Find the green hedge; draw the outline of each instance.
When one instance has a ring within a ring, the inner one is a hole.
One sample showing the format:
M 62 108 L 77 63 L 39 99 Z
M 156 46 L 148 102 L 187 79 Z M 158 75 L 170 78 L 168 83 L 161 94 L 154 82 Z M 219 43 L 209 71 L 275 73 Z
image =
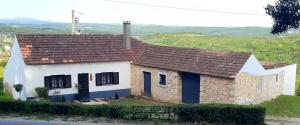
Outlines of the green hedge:
M 181 105 L 159 106 L 140 106 L 100 105 L 95 106 L 90 105 L 86 105 L 67 103 L 38 102 L 30 101 L 23 102 L 19 101 L 0 101 L 0 113 L 12 113 L 31 114 L 40 113 L 53 115 L 57 115 L 92 116 L 113 118 L 134 120 L 138 119 L 138 114 L 142 114 L 143 119 L 153 120 L 153 118 L 157 117 L 161 118 L 161 115 L 166 116 L 171 120 L 177 122 L 198 122 L 221 123 L 227 123 L 250 124 L 264 124 L 265 109 L 260 107 L 252 106 L 223 105 Z
M 262 124 L 264 123 L 265 113 L 265 108 L 254 106 L 249 106 L 229 105 L 225 105 L 209 104 L 211 105 L 207 105 L 187 106 L 180 106 L 177 108 L 177 112 L 179 121 L 195 121 L 199 122 L 203 121 L 211 123 L 229 123 L 250 124 Z

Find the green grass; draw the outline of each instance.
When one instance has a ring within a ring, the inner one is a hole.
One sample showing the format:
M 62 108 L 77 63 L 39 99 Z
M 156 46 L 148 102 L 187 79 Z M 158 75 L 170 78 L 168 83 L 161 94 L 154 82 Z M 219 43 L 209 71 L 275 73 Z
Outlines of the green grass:
M 4 66 L 6 65 L 6 61 L 1 61 L 0 64 L 0 96 L 3 96 L 4 94 L 3 89 L 4 91 L 3 84 L 3 80 Z
M 200 48 L 216 50 L 227 51 L 250 52 L 254 53 L 255 56 L 260 60 L 270 61 L 277 62 L 282 62 L 291 64 L 295 63 L 299 65 L 300 63 L 300 36 L 289 36 L 283 37 L 278 36 L 260 37 L 245 37 L 223 36 L 207 36 L 194 33 L 175 33 L 173 34 L 158 34 L 150 36 L 145 37 L 141 38 L 146 42 L 152 44 L 158 45 L 173 46 L 181 47 Z M 300 86 L 300 68 L 298 68 L 297 75 L 297 85 Z
M 266 113 L 267 115 L 276 116 L 296 117 L 300 117 L 300 96 L 279 96 L 279 97 L 270 101 L 265 102 L 259 105 L 266 108 Z
M 169 103 L 165 103 L 157 102 L 153 100 L 144 99 L 138 98 L 121 98 L 116 100 L 111 100 L 110 99 L 109 104 L 118 105 L 144 105 L 148 106 L 157 105 L 165 105 Z

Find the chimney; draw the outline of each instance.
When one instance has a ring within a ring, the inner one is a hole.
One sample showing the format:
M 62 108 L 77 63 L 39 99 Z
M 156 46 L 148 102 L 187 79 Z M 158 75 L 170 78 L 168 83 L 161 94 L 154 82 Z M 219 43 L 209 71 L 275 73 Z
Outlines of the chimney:
M 131 38 L 131 32 L 130 25 L 130 21 L 123 21 L 123 41 L 124 45 L 126 48 L 127 49 L 131 49 L 131 40 L 130 42 Z

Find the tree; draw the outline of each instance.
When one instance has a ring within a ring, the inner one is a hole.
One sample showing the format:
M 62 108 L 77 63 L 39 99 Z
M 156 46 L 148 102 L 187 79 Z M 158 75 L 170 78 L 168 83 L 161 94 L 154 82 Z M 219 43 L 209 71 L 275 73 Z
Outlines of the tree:
M 21 92 L 23 88 L 23 85 L 21 84 L 16 84 L 15 83 L 14 88 L 19 94 L 19 98 L 21 101 Z
M 273 16 L 272 17 L 274 21 L 271 33 L 273 34 L 277 34 L 285 32 L 290 29 L 295 29 L 299 28 L 300 14 L 300 8 L 299 1 L 297 0 L 280 0 L 276 2 L 275 6 L 269 5 L 265 8 L 267 14 L 271 16 Z

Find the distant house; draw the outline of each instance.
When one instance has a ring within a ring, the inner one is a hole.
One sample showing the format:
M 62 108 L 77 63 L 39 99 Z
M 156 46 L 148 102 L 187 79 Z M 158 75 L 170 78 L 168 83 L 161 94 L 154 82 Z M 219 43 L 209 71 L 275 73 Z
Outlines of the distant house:
M 201 49 L 184 48 L 150 45 L 130 37 L 130 22 L 124 22 L 124 35 L 16 35 L 15 40 L 13 44 L 11 56 L 5 68 L 4 82 L 5 86 L 5 91 L 12 94 L 15 99 L 20 98 L 12 86 L 15 84 L 23 84 L 24 88 L 21 95 L 22 100 L 33 98 L 37 96 L 35 88 L 40 87 L 48 87 L 50 98 L 63 97 L 68 100 L 79 99 L 108 98 L 116 95 L 121 96 L 133 95 L 146 97 L 165 102 L 176 103 L 215 103 L 238 104 L 253 104 L 262 102 L 281 95 L 294 95 L 295 91 L 296 68 L 295 64 L 291 65 L 271 63 L 261 63 L 250 53 L 213 51 Z

